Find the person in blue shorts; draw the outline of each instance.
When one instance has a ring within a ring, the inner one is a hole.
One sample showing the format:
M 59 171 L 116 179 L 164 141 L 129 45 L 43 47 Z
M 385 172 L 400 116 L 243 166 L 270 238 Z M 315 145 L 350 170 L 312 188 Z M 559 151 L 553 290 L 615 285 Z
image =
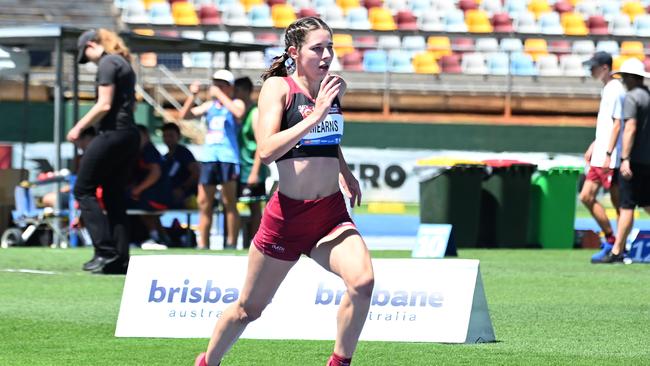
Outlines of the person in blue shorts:
M 217 185 L 221 185 L 221 196 L 227 224 L 227 235 L 224 249 L 234 249 L 236 246 L 240 223 L 239 214 L 237 210 L 237 182 L 239 178 L 240 170 L 239 149 L 237 139 L 238 128 L 246 109 L 242 100 L 233 99 L 234 85 L 234 76 L 229 70 L 217 70 L 213 75 L 209 91 L 210 100 L 204 102 L 198 106 L 193 106 L 195 98 L 200 89 L 200 82 L 196 81 L 190 85 L 190 91 L 192 95 L 187 98 L 180 112 L 181 119 L 204 117 L 207 126 L 203 151 L 200 157 L 201 167 L 198 189 L 197 201 L 199 208 L 199 240 L 197 244 L 198 248 L 203 249 L 209 248 L 210 231 L 212 224 L 213 208 Z

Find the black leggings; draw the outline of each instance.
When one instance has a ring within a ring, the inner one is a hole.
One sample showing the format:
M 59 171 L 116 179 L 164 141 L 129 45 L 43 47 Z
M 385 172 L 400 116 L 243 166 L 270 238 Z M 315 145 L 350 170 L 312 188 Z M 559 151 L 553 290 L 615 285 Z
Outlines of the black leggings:
M 139 149 L 140 138 L 137 129 L 135 127 L 126 129 L 107 131 L 99 134 L 91 142 L 82 157 L 74 190 L 74 195 L 78 202 L 81 210 L 81 217 L 91 236 L 95 250 L 95 255 L 106 257 L 120 256 L 123 261 L 127 260 L 129 255 L 129 241 L 127 228 L 126 201 L 126 194 L 125 190 L 129 175 L 133 169 Z M 98 186 L 102 187 L 106 213 L 105 215 L 96 198 L 96 190 Z

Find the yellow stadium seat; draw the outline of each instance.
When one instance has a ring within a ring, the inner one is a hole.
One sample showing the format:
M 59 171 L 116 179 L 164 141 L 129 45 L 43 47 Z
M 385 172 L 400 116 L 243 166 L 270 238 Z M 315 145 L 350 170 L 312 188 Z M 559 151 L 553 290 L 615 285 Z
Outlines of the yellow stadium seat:
M 528 5 L 528 10 L 534 14 L 536 19 L 539 19 L 540 15 L 544 13 L 553 11 L 547 0 L 531 0 Z
M 564 29 L 564 33 L 567 35 L 588 35 L 589 31 L 584 21 L 583 15 L 578 13 L 572 12 L 566 12 L 561 15 L 561 23 Z
M 140 35 L 147 36 L 154 36 L 155 34 L 154 30 L 150 29 L 145 29 L 140 28 L 136 29 L 133 29 L 133 33 Z
M 619 55 L 613 58 L 612 70 L 615 71 L 621 70 L 620 69 L 620 68 L 623 62 L 629 58 L 631 58 L 629 56 Z
M 469 32 L 476 33 L 491 33 L 493 30 L 493 28 L 488 15 L 484 10 L 477 9 L 468 10 L 465 14 L 465 21 Z
M 440 36 L 429 36 L 427 40 L 427 47 L 428 53 L 432 54 L 436 61 L 443 56 L 450 55 L 452 54 L 452 50 L 450 40 L 448 37 Z
M 273 22 L 274 26 L 280 28 L 285 28 L 297 19 L 295 11 L 291 5 L 287 4 L 275 4 L 271 9 L 271 15 Z
M 147 10 L 151 7 L 152 4 L 157 3 L 165 3 L 168 1 L 166 0 L 141 0 L 141 1 L 144 5 Z
M 412 62 L 415 73 L 422 74 L 440 74 L 440 68 L 433 53 L 425 51 L 414 55 Z
M 348 10 L 352 8 L 362 7 L 359 0 L 336 0 L 337 5 L 341 8 L 344 14 L 347 14 Z
M 640 41 L 624 41 L 621 43 L 620 52 L 621 56 L 632 57 L 637 58 L 642 61 L 645 59 L 645 55 L 643 43 Z
M 524 45 L 524 52 L 528 54 L 532 57 L 534 61 L 537 61 L 539 57 L 543 56 L 548 54 L 548 50 L 547 43 L 545 39 L 530 38 L 525 40 Z
M 200 23 L 198 17 L 194 8 L 193 4 L 187 2 L 183 2 L 177 1 L 172 4 L 172 15 L 176 25 L 199 25 Z
M 621 8 L 621 12 L 627 14 L 632 22 L 633 21 L 637 15 L 646 14 L 645 9 L 642 3 L 638 1 L 632 0 L 633 1 L 629 1 L 625 2 Z
M 243 5 L 246 12 L 248 12 L 252 9 L 251 8 L 257 5 L 261 5 L 265 3 L 265 1 L 263 0 L 239 0 L 239 2 Z
M 335 53 L 338 57 L 342 57 L 355 51 L 352 35 L 348 34 L 341 34 L 335 33 L 332 40 L 333 42 Z
M 374 7 L 369 10 L 369 20 L 371 24 L 371 28 L 374 30 L 396 30 L 397 28 L 392 14 L 390 9 L 385 8 L 381 7 Z

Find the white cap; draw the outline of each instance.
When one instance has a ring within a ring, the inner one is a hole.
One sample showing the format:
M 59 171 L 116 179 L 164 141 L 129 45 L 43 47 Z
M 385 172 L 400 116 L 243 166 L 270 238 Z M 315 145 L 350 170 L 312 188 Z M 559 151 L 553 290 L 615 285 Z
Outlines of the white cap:
M 230 71 L 223 69 L 217 71 L 212 75 L 212 79 L 215 80 L 222 80 L 227 82 L 231 85 L 235 85 L 234 84 L 235 79 L 233 74 Z
M 650 78 L 650 73 L 646 72 L 643 62 L 636 58 L 632 57 L 624 61 L 621 66 L 619 70 L 612 72 L 612 75 L 619 74 L 628 74 L 637 75 L 646 78 Z

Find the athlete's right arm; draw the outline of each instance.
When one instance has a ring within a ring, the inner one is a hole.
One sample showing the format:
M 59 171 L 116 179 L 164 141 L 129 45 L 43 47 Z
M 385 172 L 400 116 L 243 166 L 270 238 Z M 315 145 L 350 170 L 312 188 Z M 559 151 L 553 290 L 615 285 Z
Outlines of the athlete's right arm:
M 287 83 L 281 77 L 272 77 L 266 80 L 262 87 L 258 101 L 259 113 L 259 131 L 256 135 L 258 142 L 258 150 L 263 163 L 268 165 L 282 156 L 300 141 L 312 128 L 323 120 L 327 115 L 332 102 L 339 92 L 340 82 L 338 77 L 327 75 L 321 84 L 313 112 L 295 125 L 280 132 L 281 123 L 289 90 Z

